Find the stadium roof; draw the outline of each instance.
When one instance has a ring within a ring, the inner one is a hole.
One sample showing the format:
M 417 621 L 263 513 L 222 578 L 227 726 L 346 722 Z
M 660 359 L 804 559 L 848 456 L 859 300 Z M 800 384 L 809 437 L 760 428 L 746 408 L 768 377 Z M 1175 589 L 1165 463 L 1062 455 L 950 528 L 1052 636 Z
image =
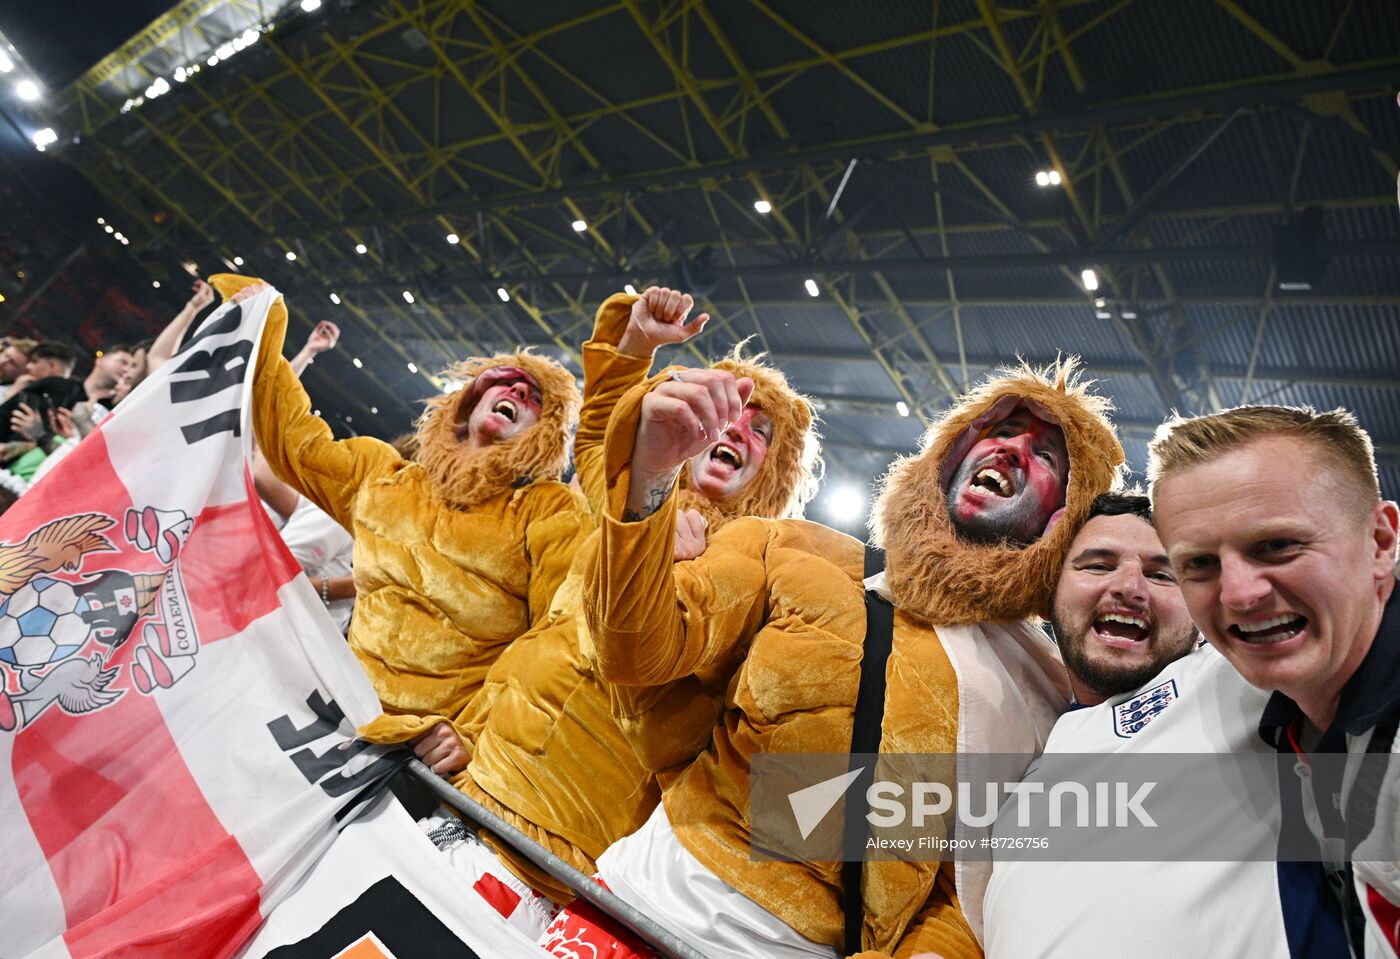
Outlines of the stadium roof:
M 171 279 L 183 264 L 260 273 L 285 291 L 302 333 L 321 318 L 340 322 L 345 339 L 307 375 L 322 410 L 354 429 L 398 432 L 454 357 L 528 343 L 575 363 L 597 302 L 624 284 L 688 287 L 715 317 L 689 359 L 720 353 L 747 335 L 823 406 L 830 477 L 867 482 L 967 383 L 1020 355 L 1035 363 L 1076 352 L 1114 400 L 1131 465 L 1142 468 L 1146 439 L 1168 411 L 1201 412 L 1252 400 L 1350 407 L 1377 440 L 1387 494 L 1400 495 L 1400 217 L 1396 209 L 1400 6 L 1389 0 L 1281 3 L 1258 0 L 945 0 L 857 5 L 806 0 L 467 2 L 189 0 L 171 10 L 41 108 L 57 153 L 93 181 L 154 279 Z

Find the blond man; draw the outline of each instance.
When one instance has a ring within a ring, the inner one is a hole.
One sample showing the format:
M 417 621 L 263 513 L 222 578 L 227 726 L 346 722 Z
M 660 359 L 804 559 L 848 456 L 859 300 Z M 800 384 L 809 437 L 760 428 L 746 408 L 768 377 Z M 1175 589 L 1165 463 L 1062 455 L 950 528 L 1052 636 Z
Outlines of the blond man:
M 1400 601 L 1394 588 L 1400 509 L 1381 498 L 1370 439 L 1348 412 L 1255 405 L 1163 425 L 1151 446 L 1149 468 L 1156 524 L 1192 615 L 1208 640 L 1256 687 L 1274 691 L 1259 725 L 1263 737 L 1295 762 L 1281 779 L 1285 816 L 1296 806 L 1316 838 L 1319 863 L 1280 863 L 1282 881 L 1313 890 L 1316 908 L 1284 910 L 1290 941 L 1309 941 L 1311 954 L 1334 954 L 1349 944 L 1353 956 L 1395 956 L 1400 950 L 1400 788 L 1392 771 L 1382 782 L 1359 786 L 1349 777 L 1333 779 L 1316 760 L 1326 754 L 1395 753 L 1400 712 Z

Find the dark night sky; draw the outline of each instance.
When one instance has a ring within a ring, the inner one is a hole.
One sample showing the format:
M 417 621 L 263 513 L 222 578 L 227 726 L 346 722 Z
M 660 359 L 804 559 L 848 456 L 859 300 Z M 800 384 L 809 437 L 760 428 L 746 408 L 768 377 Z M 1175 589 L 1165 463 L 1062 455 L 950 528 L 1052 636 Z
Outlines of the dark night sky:
M 34 70 L 45 87 L 52 90 L 65 86 L 173 5 L 169 0 L 46 0 L 40 4 L 15 0 L 0 5 L 0 28 Z

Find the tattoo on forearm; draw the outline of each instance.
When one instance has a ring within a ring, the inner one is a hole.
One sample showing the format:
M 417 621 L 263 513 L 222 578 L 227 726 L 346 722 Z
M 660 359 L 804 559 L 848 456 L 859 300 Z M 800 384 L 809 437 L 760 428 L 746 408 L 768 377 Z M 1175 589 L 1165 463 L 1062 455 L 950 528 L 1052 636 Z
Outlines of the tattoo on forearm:
M 644 504 L 641 511 L 629 507 L 624 509 L 623 518 L 624 522 L 638 522 L 652 515 L 663 505 L 670 493 L 675 483 L 676 475 L 672 474 L 661 484 L 647 489 L 644 495 Z

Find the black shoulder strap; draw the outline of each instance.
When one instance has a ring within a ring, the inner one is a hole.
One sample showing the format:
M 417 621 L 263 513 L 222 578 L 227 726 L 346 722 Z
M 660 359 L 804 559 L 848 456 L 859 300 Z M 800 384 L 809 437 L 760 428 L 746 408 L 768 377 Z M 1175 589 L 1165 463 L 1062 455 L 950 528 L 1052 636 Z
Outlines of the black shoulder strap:
M 863 769 L 846 793 L 843 849 L 848 857 L 864 849 L 868 831 L 866 794 L 874 776 L 873 763 L 863 767 L 858 755 L 878 753 L 885 701 L 886 665 L 891 650 L 894 613 L 893 604 L 868 589 L 865 594 L 867 618 L 864 650 L 860 666 L 860 679 L 852 729 L 850 770 Z M 863 911 L 861 888 L 863 858 L 843 862 L 841 876 L 845 918 L 843 955 L 851 955 L 862 951 L 861 934 Z M 884 551 L 866 545 L 865 574 L 867 578 L 884 569 Z

